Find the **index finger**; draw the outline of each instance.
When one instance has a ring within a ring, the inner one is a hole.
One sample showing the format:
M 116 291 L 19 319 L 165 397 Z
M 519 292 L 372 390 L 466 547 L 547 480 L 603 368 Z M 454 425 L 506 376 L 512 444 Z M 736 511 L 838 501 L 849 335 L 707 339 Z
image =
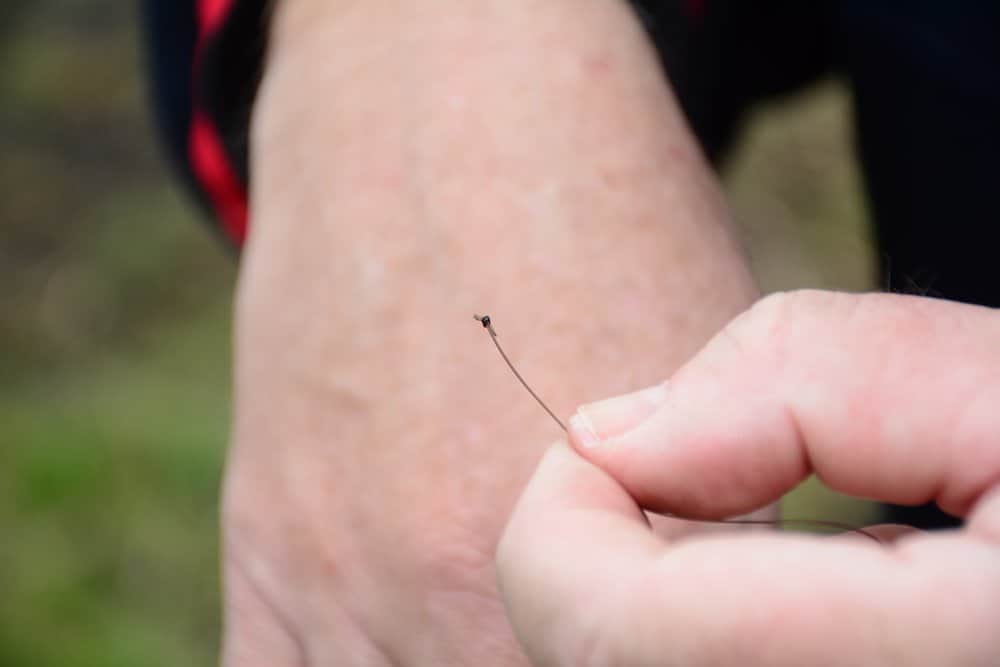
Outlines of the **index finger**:
M 1000 311 L 919 297 L 799 292 L 772 296 L 738 318 L 659 389 L 626 399 L 584 406 L 570 422 L 573 439 L 582 455 L 610 473 L 646 508 L 688 516 L 718 518 L 745 512 L 775 500 L 812 471 L 830 487 L 847 494 L 910 505 L 935 500 L 944 510 L 961 516 L 1000 475 Z M 598 431 L 596 439 L 585 431 L 589 423 Z

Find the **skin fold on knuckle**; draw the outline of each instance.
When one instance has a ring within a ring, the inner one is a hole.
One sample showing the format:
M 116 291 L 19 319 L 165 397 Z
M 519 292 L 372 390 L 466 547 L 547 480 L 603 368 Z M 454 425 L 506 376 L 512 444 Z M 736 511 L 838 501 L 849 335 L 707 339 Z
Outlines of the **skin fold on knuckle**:
M 799 329 L 809 324 L 810 313 L 818 311 L 814 303 L 824 298 L 822 292 L 802 291 L 771 293 L 758 300 L 728 323 L 710 343 L 705 355 L 715 360 L 720 367 L 729 366 L 728 373 L 735 374 L 745 367 L 758 368 L 775 368 L 769 359 L 781 356 L 798 337 Z

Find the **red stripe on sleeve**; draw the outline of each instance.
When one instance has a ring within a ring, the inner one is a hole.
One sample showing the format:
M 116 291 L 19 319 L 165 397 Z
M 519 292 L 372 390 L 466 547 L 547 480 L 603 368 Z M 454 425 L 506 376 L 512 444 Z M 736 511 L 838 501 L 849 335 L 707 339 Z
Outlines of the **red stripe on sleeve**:
M 194 176 L 205 193 L 220 224 L 231 241 L 240 246 L 244 242 L 247 228 L 248 207 L 246 193 L 226 153 L 224 145 L 217 128 L 207 114 L 202 110 L 199 92 L 199 66 L 205 43 L 215 32 L 226 18 L 233 4 L 233 0 L 198 0 L 197 11 L 199 32 L 194 55 L 194 90 L 193 94 L 194 104 L 187 148 L 189 162 Z
M 223 146 L 215 127 L 204 114 L 196 110 L 193 117 L 189 134 L 188 155 L 194 174 L 206 193 L 217 217 L 228 237 L 239 246 L 245 241 L 247 222 L 247 207 L 246 195 L 229 162 Z
M 232 4 L 232 0 L 199 0 L 197 7 L 197 16 L 198 20 L 199 34 L 203 36 L 214 32 L 224 19 L 228 13 Z

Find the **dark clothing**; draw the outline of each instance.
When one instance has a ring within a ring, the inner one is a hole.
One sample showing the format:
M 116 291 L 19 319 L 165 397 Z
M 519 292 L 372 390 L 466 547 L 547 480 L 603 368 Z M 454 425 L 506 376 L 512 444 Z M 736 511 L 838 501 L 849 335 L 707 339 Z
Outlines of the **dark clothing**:
M 230 242 L 239 246 L 245 238 L 247 221 L 248 137 L 250 113 L 260 78 L 266 46 L 269 2 L 264 0 L 145 0 L 143 13 L 149 63 L 152 74 L 154 102 L 169 152 L 180 173 Z
M 918 285 L 929 295 L 1000 308 L 1000 206 L 996 193 L 1000 168 L 1000 3 L 988 0 L 948 3 L 937 0 L 912 0 L 904 4 L 885 0 L 756 0 L 632 0 L 653 40 L 682 106 L 707 155 L 716 163 L 723 158 L 748 110 L 759 101 L 793 91 L 828 73 L 843 75 L 853 88 L 858 147 L 875 225 L 879 256 L 885 260 L 885 285 L 894 290 L 888 279 Z M 246 232 L 249 116 L 261 71 L 268 21 L 266 0 L 146 0 L 146 21 L 158 112 L 165 137 L 176 164 L 232 243 L 241 244 Z M 955 523 L 932 507 L 892 509 L 890 519 L 925 527 Z

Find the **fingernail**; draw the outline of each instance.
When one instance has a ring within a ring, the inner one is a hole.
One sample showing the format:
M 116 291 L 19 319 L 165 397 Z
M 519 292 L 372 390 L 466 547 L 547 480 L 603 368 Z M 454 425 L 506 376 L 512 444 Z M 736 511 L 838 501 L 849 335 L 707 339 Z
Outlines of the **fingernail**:
M 570 436 L 580 445 L 587 448 L 594 447 L 616 436 L 623 434 L 639 425 L 655 412 L 665 402 L 666 392 L 666 384 L 659 384 L 636 392 L 588 404 L 579 408 L 569 421 Z

